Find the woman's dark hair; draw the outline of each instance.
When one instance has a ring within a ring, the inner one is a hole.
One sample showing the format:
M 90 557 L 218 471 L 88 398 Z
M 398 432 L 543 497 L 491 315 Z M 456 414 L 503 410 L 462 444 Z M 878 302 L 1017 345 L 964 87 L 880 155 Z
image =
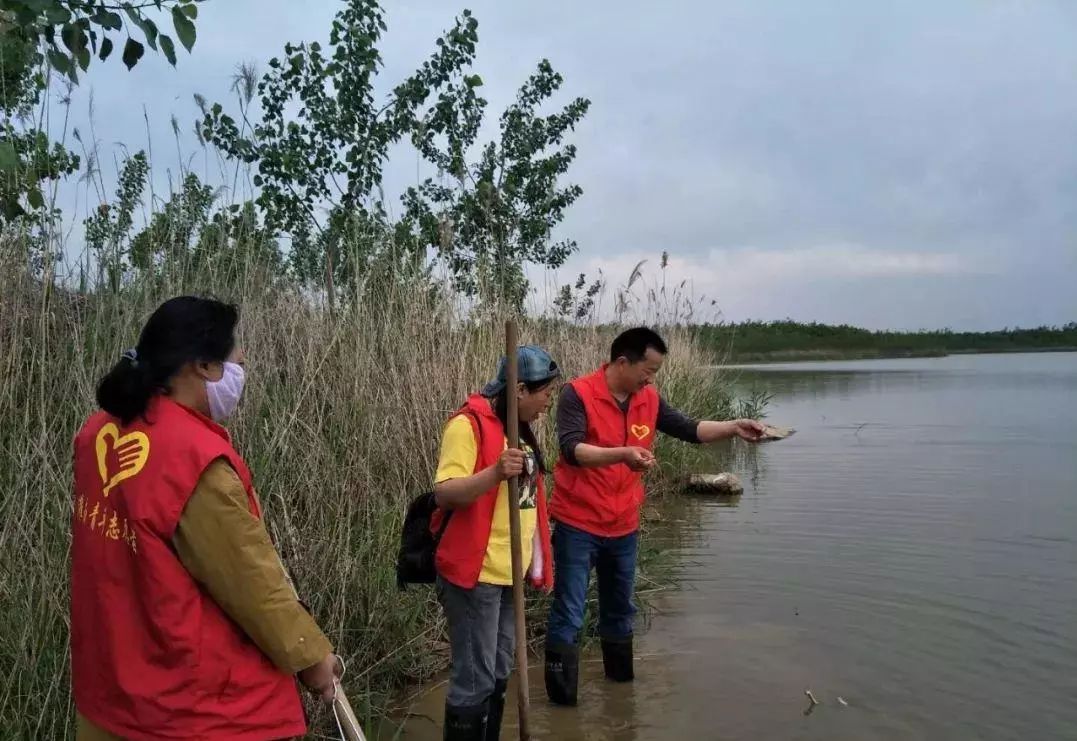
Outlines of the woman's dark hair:
M 537 466 L 539 470 L 545 473 L 547 470 L 541 448 L 529 423 L 520 419 L 519 424 L 519 431 L 520 439 L 528 445 L 534 452 Z M 499 392 L 493 400 L 494 410 L 503 427 L 507 430 L 507 397 L 508 387 Z M 534 393 L 555 380 L 559 376 L 555 375 L 545 379 L 524 384 L 528 391 Z
M 235 344 L 234 332 L 238 319 L 238 307 L 211 299 L 183 295 L 169 300 L 156 309 L 145 324 L 136 347 L 124 353 L 120 360 L 98 384 L 96 398 L 101 409 L 118 418 L 126 425 L 144 414 L 152 397 L 168 390 L 169 381 L 188 362 L 224 362 L 232 352 Z

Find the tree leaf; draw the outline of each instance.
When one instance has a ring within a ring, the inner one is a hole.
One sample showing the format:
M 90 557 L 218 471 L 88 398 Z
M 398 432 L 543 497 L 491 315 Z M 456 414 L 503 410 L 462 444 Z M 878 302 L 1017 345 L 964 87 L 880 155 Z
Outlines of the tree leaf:
M 103 28 L 110 30 L 120 30 L 123 24 L 121 16 L 117 13 L 109 10 L 101 9 L 93 17 L 93 21 Z
M 32 29 L 38 21 L 40 13 L 33 10 L 25 6 L 19 6 L 13 9 L 15 23 L 22 28 Z
M 184 47 L 190 52 L 196 40 L 196 29 L 193 23 L 178 7 L 174 6 L 172 10 L 173 21 L 177 36 Z
M 113 50 L 114 45 L 111 39 L 106 36 L 102 41 L 99 56 L 99 58 L 103 61 L 107 59 Z
M 36 185 L 29 188 L 27 192 L 27 200 L 32 209 L 42 209 L 46 205 L 42 194 L 39 188 Z
M 198 6 L 192 3 L 181 6 L 181 11 L 188 17 L 192 19 L 197 19 L 198 15 Z
M 131 38 L 128 38 L 123 51 L 122 59 L 128 70 L 132 69 L 142 57 L 145 51 L 143 45 Z
M 129 5 L 125 5 L 125 11 L 132 22 L 141 29 L 149 46 L 156 51 L 157 43 L 158 29 L 153 21 L 145 17 L 138 11 L 133 8 Z
M 58 49 L 49 49 L 47 55 L 50 63 L 54 70 L 61 74 L 70 74 L 72 67 L 72 61 L 68 56 Z
M 16 170 L 20 163 L 18 155 L 11 141 L 0 141 L 0 172 L 10 172 Z
M 91 54 L 89 49 L 84 46 L 75 54 L 79 66 L 83 71 L 87 71 L 91 58 Z
M 64 25 L 61 31 L 61 37 L 65 46 L 74 56 L 78 53 L 82 47 L 80 34 L 80 30 L 76 25 L 68 23 Z
M 51 25 L 59 25 L 68 23 L 71 19 L 71 14 L 69 10 L 57 2 L 50 3 L 45 11 L 45 17 L 47 22 Z
M 158 29 L 152 20 L 146 19 L 141 27 L 146 37 L 147 42 L 150 47 L 156 51 L 157 47 Z
M 10 195 L 0 195 L 0 210 L 7 219 L 12 220 L 18 217 L 27 214 L 18 201 L 17 198 Z
M 177 61 L 174 44 L 171 38 L 165 34 L 160 34 L 159 38 L 159 42 L 161 50 L 168 62 L 173 66 L 177 65 Z

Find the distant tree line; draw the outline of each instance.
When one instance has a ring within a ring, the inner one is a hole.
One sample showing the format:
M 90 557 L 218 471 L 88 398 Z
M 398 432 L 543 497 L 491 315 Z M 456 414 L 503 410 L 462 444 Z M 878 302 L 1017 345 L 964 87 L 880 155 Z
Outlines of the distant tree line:
M 1077 349 L 1077 321 L 1061 326 L 1042 326 L 1034 328 L 1011 328 L 982 332 L 960 332 L 947 329 L 914 332 L 874 331 L 849 325 L 831 325 L 783 320 L 709 324 L 698 327 L 700 338 L 708 347 L 724 357 L 742 361 L 797 358 L 886 357 L 929 356 L 963 353 L 1013 352 Z

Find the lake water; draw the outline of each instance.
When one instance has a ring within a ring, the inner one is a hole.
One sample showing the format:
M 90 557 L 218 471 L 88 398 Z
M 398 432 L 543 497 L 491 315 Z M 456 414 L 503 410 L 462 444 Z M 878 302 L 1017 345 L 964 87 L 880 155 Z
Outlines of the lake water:
M 544 697 L 540 665 L 530 673 L 533 735 L 541 739 L 1077 739 L 1077 354 L 1025 354 L 745 367 L 723 371 L 740 387 L 759 385 L 774 393 L 768 419 L 799 430 L 788 440 L 714 453 L 745 479 L 746 493 L 736 501 L 701 500 L 674 505 L 682 582 L 658 601 L 658 611 L 637 643 L 637 681 L 629 686 L 604 682 L 598 655 L 585 657 L 579 709 L 550 708 Z M 437 738 L 435 723 L 413 717 L 404 738 Z M 440 723 L 440 692 L 423 699 L 419 711 Z M 807 688 L 821 702 L 808 714 Z M 516 738 L 510 713 L 502 738 Z

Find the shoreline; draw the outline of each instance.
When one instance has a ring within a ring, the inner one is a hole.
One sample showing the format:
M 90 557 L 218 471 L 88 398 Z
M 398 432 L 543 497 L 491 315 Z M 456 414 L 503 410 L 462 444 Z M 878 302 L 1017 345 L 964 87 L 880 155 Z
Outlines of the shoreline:
M 1059 346 L 1054 347 L 991 349 L 925 350 L 916 350 L 905 352 L 867 351 L 862 352 L 824 349 L 814 350 L 792 350 L 761 353 L 747 353 L 730 357 L 726 362 L 720 363 L 717 367 L 730 367 L 747 364 L 761 364 L 794 362 L 876 360 L 923 358 L 939 358 L 957 355 L 1004 355 L 1021 354 L 1068 353 L 1077 352 L 1077 346 Z

